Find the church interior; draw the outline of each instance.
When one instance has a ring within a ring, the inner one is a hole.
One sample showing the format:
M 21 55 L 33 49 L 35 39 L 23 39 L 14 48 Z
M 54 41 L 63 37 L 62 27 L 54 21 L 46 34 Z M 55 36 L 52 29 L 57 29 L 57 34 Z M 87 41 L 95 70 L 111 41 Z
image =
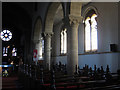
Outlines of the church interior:
M 120 17 L 119 19 L 120 3 L 118 2 L 2 2 L 2 27 L 0 33 L 0 56 L 1 61 L 0 66 L 0 80 L 2 90 L 9 89 L 13 89 L 17 90 L 18 89 L 35 88 L 43 90 L 59 90 L 63 89 L 82 90 L 97 90 L 120 89 L 120 29 L 119 31 L 120 25 L 119 26 Z

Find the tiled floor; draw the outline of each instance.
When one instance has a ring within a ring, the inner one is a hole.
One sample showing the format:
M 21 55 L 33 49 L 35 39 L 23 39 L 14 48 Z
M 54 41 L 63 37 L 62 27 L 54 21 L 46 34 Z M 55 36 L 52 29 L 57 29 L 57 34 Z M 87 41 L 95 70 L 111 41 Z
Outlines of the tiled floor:
M 11 75 L 13 76 L 3 77 L 2 78 L 2 88 L 3 90 L 6 89 L 12 89 L 16 90 L 21 89 L 19 88 L 23 86 L 19 83 L 17 75 Z

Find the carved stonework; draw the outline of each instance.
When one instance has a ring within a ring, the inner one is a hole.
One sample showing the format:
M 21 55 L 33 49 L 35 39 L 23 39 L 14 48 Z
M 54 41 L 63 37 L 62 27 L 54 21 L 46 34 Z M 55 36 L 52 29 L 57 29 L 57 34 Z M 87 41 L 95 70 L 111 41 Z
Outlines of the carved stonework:
M 67 18 L 62 19 L 63 23 L 63 24 L 65 27 L 69 26 L 69 18 L 65 17 Z
M 33 41 L 35 45 L 36 44 L 40 43 L 40 40 L 35 40 Z
M 69 15 L 70 24 L 73 24 L 71 23 L 76 24 L 80 24 L 78 23 L 82 22 L 83 17 L 81 16 L 77 16 Z
M 44 37 L 50 37 L 51 38 L 53 34 L 53 32 L 48 32 L 50 33 L 44 32 Z

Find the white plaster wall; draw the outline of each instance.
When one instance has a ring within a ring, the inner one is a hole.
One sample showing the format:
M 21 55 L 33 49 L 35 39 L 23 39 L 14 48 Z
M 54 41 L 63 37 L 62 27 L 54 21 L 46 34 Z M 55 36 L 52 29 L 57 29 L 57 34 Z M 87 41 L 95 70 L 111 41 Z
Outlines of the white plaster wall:
M 96 65 L 98 69 L 99 66 L 99 69 L 102 65 L 105 71 L 108 64 L 110 68 L 111 73 L 112 72 L 113 73 L 117 72 L 118 68 L 118 63 L 119 65 L 118 58 L 119 53 L 107 53 L 105 54 L 95 54 L 81 55 L 78 56 L 78 61 L 79 59 L 78 64 L 80 68 L 82 68 L 84 68 L 82 67 L 86 65 L 84 64 L 90 65 L 88 66 L 93 68 L 91 69 L 94 69 L 94 65 Z M 56 60 L 55 64 L 56 63 L 59 63 L 60 60 L 62 63 L 63 64 L 67 64 L 67 56 L 57 56 L 52 58 Z
M 82 67 L 86 65 L 84 64 L 90 65 L 88 66 L 93 68 L 91 69 L 94 69 L 94 65 L 95 65 L 100 68 L 102 65 L 105 71 L 108 64 L 110 68 L 111 73 L 112 72 L 117 72 L 118 66 L 118 57 L 119 53 L 107 53 L 105 54 L 95 54 L 83 55 L 79 55 L 79 61 L 78 61 L 80 68 L 84 68 Z
M 83 11 L 82 11 L 83 13 L 85 9 L 90 6 L 93 6 L 97 9 L 98 13 L 97 21 L 98 23 L 98 52 L 110 52 L 110 44 L 117 44 L 117 46 L 119 46 L 118 41 L 118 34 L 119 36 L 118 31 L 118 3 L 104 3 L 106 2 L 102 3 L 98 2 L 99 3 L 90 3 L 88 6 L 84 7 Z M 118 68 L 119 64 L 118 60 L 119 54 L 120 53 L 104 53 L 102 54 L 93 54 L 83 55 L 79 55 L 79 65 L 81 68 L 86 64 L 87 64 L 92 67 L 94 67 L 94 64 L 98 66 L 97 67 L 103 66 L 105 69 L 108 64 L 110 67 L 111 72 L 116 72 Z M 79 46 L 78 44 L 79 48 L 79 54 L 84 54 L 84 24 L 82 24 L 84 23 L 80 24 L 78 32 L 79 37 L 78 38 Z
M 117 44 L 118 46 L 118 4 L 116 3 L 100 3 L 102 4 L 100 7 L 100 4 L 96 4 L 99 14 L 98 17 L 98 51 L 101 52 L 110 51 L 110 44 Z
M 56 59 L 56 62 L 54 63 L 59 63 L 59 61 L 63 63 L 61 64 L 67 64 L 67 56 L 59 56 L 55 57 L 52 58 Z
M 98 25 L 97 24 L 98 32 L 98 52 L 106 52 L 110 51 L 110 44 L 117 44 L 118 46 L 118 3 L 113 2 L 111 3 L 109 2 L 105 3 L 107 2 L 101 3 L 102 2 L 98 2 L 94 3 L 91 3 L 87 6 L 83 8 L 82 13 L 86 10 L 85 9 L 89 7 L 89 6 L 93 6 L 97 9 L 98 13 L 97 21 Z M 84 39 L 84 25 L 82 24 L 80 24 L 79 29 L 80 27 L 79 32 L 79 44 L 80 48 L 79 49 L 79 53 L 84 53 L 84 41 L 83 43 Z
M 119 47 L 118 42 L 118 35 L 119 37 L 118 28 L 118 4 L 116 3 L 103 3 L 97 2 L 99 3 L 91 3 L 83 9 L 83 10 L 89 6 L 91 5 L 96 7 L 98 11 L 98 16 L 97 20 L 98 24 L 98 52 L 110 52 L 110 44 L 117 44 Z M 119 64 L 120 60 L 119 62 L 120 54 L 118 53 L 103 53 L 101 54 L 93 54 L 83 55 L 79 55 L 78 60 L 78 65 L 81 67 L 79 68 L 83 68 L 84 65 L 87 64 L 93 68 L 95 63 L 96 66 L 97 64 L 97 67 L 103 66 L 105 70 L 108 64 L 110 67 L 110 71 L 112 72 L 116 72 L 118 68 Z M 57 51 L 54 52 L 56 52 L 56 56 L 53 57 L 54 61 L 55 59 L 57 64 L 60 61 L 65 64 L 66 62 L 67 64 L 67 56 L 60 56 L 60 39 L 58 31 L 57 30 L 57 35 L 52 39 L 57 38 L 55 45 L 53 41 L 53 43 L 52 44 L 56 46 L 55 47 Z M 78 53 L 80 54 L 84 54 L 84 25 L 82 22 L 79 26 L 78 33 Z M 55 29 L 58 30 L 60 29 Z

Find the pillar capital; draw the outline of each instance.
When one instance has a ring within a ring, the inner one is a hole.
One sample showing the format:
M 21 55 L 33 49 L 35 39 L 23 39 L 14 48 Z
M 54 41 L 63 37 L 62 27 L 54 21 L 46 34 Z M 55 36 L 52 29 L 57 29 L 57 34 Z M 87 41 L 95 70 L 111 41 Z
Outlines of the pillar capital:
M 36 44 L 40 43 L 40 42 L 39 38 L 38 40 L 33 40 L 34 44 Z
M 53 33 L 54 32 L 44 32 L 44 37 L 52 37 Z
M 69 24 L 69 19 L 70 18 L 66 17 L 62 19 L 63 24 L 66 26 L 70 25 Z
M 71 23 L 76 24 L 80 24 L 78 23 L 82 22 L 83 17 L 82 16 L 72 15 L 70 14 L 69 16 L 70 24 L 73 24 Z
M 33 40 L 34 44 L 36 44 L 40 42 L 40 40 Z

